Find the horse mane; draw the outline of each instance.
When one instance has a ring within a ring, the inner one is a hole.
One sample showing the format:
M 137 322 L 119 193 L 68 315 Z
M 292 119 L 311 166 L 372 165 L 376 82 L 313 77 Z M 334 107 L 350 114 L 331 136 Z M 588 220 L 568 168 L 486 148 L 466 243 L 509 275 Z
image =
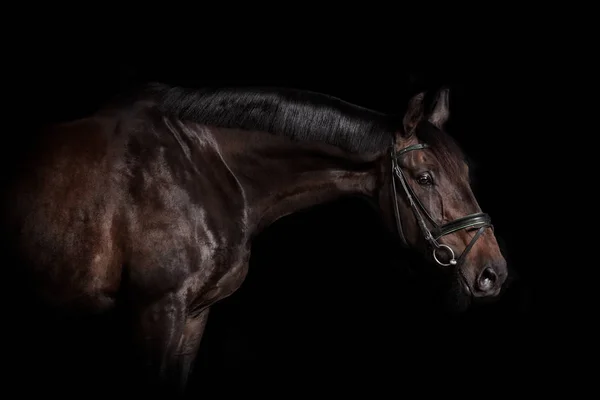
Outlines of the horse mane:
M 385 114 L 352 104 L 335 97 L 319 93 L 302 90 L 272 87 L 212 88 L 193 89 L 167 85 L 159 83 L 150 83 L 143 88 L 143 93 L 155 100 L 157 109 L 162 113 L 179 119 L 227 128 L 235 128 L 245 130 L 257 130 L 288 137 L 300 141 L 321 141 L 354 153 L 366 153 L 383 151 L 391 145 L 394 132 L 402 129 L 401 116 Z
M 153 82 L 145 85 L 139 90 L 134 91 L 134 96 L 139 100 L 151 99 L 160 113 L 179 119 L 215 126 L 245 130 L 258 130 L 273 134 L 285 136 L 300 141 L 321 141 L 354 153 L 367 153 L 384 151 L 391 145 L 394 133 L 403 129 L 402 114 L 386 114 L 350 103 L 333 96 L 310 91 L 286 88 L 264 87 L 189 88 Z M 448 166 L 455 172 L 461 172 L 460 163 L 464 161 L 471 164 L 459 146 L 451 136 L 429 123 L 424 123 L 414 132 L 420 140 L 429 144 L 442 163 Z

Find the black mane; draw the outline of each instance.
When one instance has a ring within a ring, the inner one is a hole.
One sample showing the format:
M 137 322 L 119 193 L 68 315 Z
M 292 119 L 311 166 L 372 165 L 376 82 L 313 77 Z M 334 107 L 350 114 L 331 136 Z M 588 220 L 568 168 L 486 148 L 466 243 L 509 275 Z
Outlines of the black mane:
M 394 132 L 401 129 L 401 117 L 384 114 L 354 105 L 334 97 L 323 94 L 301 90 L 274 88 L 243 88 L 193 89 L 169 86 L 161 84 L 150 84 L 143 90 L 157 101 L 157 106 L 161 112 L 179 119 L 224 127 L 263 131 L 277 135 L 283 135 L 301 141 L 323 141 L 351 152 L 366 153 L 385 150 L 391 145 Z
M 287 88 L 265 87 L 187 88 L 156 83 L 150 83 L 141 89 L 143 99 L 151 98 L 161 113 L 180 119 L 210 125 L 247 130 L 258 130 L 277 135 L 283 135 L 299 141 L 321 141 L 355 153 L 366 153 L 383 151 L 391 146 L 394 133 L 402 130 L 402 115 L 389 115 L 358 106 L 329 95 L 308 91 Z M 429 144 L 441 162 L 456 173 L 460 173 L 460 161 L 466 161 L 471 164 L 452 137 L 427 122 L 414 132 L 420 140 Z M 140 99 L 140 91 L 134 91 L 134 96 Z

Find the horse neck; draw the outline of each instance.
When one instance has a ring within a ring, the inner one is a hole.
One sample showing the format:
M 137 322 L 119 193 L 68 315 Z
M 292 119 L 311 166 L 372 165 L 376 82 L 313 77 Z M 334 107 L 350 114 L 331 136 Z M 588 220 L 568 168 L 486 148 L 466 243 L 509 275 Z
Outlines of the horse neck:
M 242 186 L 250 209 L 251 224 L 258 232 L 282 217 L 312 206 L 332 201 L 348 195 L 360 195 L 372 198 L 376 193 L 381 174 L 381 158 L 384 153 L 358 154 L 350 153 L 328 144 L 317 142 L 296 142 L 284 137 L 260 133 L 244 132 L 241 136 L 242 144 L 235 145 L 236 150 L 229 154 L 231 168 Z M 232 140 L 227 140 L 231 147 Z

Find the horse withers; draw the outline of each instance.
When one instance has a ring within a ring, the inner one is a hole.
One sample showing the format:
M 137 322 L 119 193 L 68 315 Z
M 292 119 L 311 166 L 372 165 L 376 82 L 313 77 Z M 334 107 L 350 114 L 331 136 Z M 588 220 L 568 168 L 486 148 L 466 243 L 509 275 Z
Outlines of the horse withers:
M 480 299 L 497 297 L 507 276 L 506 264 L 496 241 L 489 216 L 482 212 L 470 188 L 468 167 L 458 146 L 443 129 L 449 115 L 448 90 L 436 91 L 430 103 L 423 93 L 414 96 L 404 116 L 385 115 L 321 94 L 296 90 L 260 88 L 194 90 L 152 83 L 132 96 L 126 96 L 88 117 L 54 126 L 29 145 L 3 195 L 5 250 L 13 255 L 3 269 L 16 277 L 8 291 L 15 306 L 30 307 L 19 315 L 48 310 L 77 318 L 114 311 L 126 316 L 128 337 L 153 394 L 159 389 L 175 394 L 184 390 L 201 340 L 211 305 L 235 292 L 245 279 L 253 239 L 274 221 L 302 209 L 350 195 L 358 195 L 377 203 L 386 222 L 402 244 L 418 252 L 455 278 L 464 304 Z

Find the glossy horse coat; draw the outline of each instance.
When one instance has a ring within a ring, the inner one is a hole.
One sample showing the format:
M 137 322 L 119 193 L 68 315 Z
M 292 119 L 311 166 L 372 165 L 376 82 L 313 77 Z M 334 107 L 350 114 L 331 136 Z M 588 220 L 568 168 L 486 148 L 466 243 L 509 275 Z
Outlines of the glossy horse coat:
M 237 291 L 246 276 L 253 238 L 277 219 L 302 209 L 349 195 L 361 195 L 379 205 L 392 233 L 401 229 L 405 243 L 433 261 L 430 247 L 405 191 L 397 187 L 391 166 L 397 165 L 410 192 L 439 226 L 470 215 L 482 215 L 468 183 L 468 168 L 457 146 L 442 129 L 448 117 L 447 90 L 435 93 L 430 107 L 423 94 L 414 97 L 404 116 L 385 116 L 318 93 L 274 89 L 188 90 L 152 84 L 145 89 L 118 100 L 90 117 L 51 127 L 29 150 L 3 198 L 5 245 L 14 256 L 8 268 L 22 283 L 15 291 L 26 291 L 34 302 L 26 306 L 48 308 L 60 314 L 81 316 L 120 309 L 126 311 L 135 352 L 141 356 L 150 383 L 173 393 L 184 389 L 202 336 L 211 305 Z M 496 296 L 506 277 L 506 267 L 488 220 L 473 220 L 437 240 L 458 255 L 465 253 L 459 266 L 443 261 L 463 286 L 465 298 Z M 396 159 L 394 154 L 417 144 L 419 149 Z

